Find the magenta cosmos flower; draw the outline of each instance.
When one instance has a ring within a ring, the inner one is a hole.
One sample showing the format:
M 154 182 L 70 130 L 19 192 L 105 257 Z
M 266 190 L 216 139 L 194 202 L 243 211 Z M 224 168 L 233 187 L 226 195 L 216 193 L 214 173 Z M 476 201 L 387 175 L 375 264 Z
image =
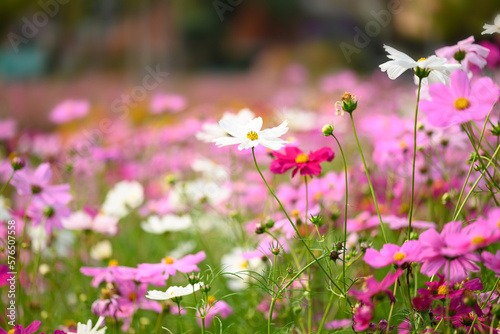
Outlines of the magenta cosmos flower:
M 8 331 L 5 330 L 0 328 L 0 334 L 7 334 L 11 333 L 18 334 L 32 334 L 37 332 L 41 324 L 41 322 L 39 321 L 35 321 L 25 328 L 21 325 L 17 325 L 12 329 Z
M 138 271 L 137 279 L 140 280 L 150 277 L 161 277 L 166 280 L 171 276 L 175 275 L 177 271 L 184 273 L 188 273 L 200 270 L 197 265 L 197 264 L 205 259 L 206 255 L 204 251 L 201 251 L 195 254 L 188 255 L 180 259 L 175 259 L 171 257 L 166 257 L 159 263 L 152 264 L 146 263 L 138 265 Z
M 356 297 L 360 301 L 365 304 L 372 304 L 372 298 L 381 294 L 386 294 L 393 303 L 395 300 L 394 296 L 391 290 L 387 289 L 399 278 L 403 271 L 399 267 L 395 273 L 388 273 L 384 279 L 380 283 L 372 276 L 366 279 L 366 288 L 363 290 L 351 290 L 350 294 Z
M 472 120 L 480 120 L 484 119 L 498 99 L 500 95 L 499 87 L 489 78 L 481 78 L 471 84 L 471 83 L 466 73 L 458 69 L 452 73 L 449 87 L 441 83 L 430 85 L 429 90 L 432 101 L 424 100 L 419 103 L 421 111 L 427 114 L 429 123 L 434 126 L 446 128 L 453 125 L 465 123 Z
M 326 161 L 332 161 L 334 157 L 334 153 L 330 148 L 326 147 L 322 148 L 307 155 L 302 152 L 298 147 L 285 147 L 285 154 L 273 152 L 273 155 L 277 158 L 271 162 L 270 168 L 271 172 L 278 174 L 282 174 L 293 168 L 292 177 L 300 170 L 300 175 L 307 175 L 311 176 L 314 175 L 318 176 L 321 172 L 321 168 L 320 163 Z
M 364 257 L 364 261 L 371 266 L 375 268 L 381 268 L 391 264 L 395 264 L 400 266 L 406 263 L 418 262 L 420 258 L 421 246 L 419 242 L 415 240 L 410 240 L 403 244 L 401 247 L 393 244 L 385 244 L 379 252 L 374 249 L 367 249 Z
M 465 249 L 461 245 L 457 245 L 456 241 L 461 239 L 462 227 L 462 222 L 451 222 L 445 225 L 441 233 L 439 233 L 434 229 L 427 230 L 420 235 L 419 240 L 422 246 L 422 252 L 421 254 L 423 262 L 421 272 L 429 277 L 436 274 L 443 268 L 443 273 L 448 280 L 452 283 L 458 282 L 467 278 L 469 271 L 479 271 L 480 268 L 473 262 L 480 262 L 480 256 Z

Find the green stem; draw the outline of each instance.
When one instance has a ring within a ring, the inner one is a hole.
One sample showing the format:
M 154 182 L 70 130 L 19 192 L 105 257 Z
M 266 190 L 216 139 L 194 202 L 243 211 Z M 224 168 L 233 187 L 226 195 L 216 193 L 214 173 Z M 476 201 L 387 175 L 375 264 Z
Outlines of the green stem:
M 414 197 L 415 171 L 416 159 L 417 137 L 417 127 L 418 109 L 420 97 L 422 78 L 419 78 L 419 81 L 417 97 L 414 122 L 414 134 L 413 153 L 412 168 L 411 191 L 411 196 L 409 213 L 408 218 L 408 230 L 407 239 L 410 240 L 411 228 L 412 219 L 414 204 Z
M 342 290 L 329 274 L 319 261 L 319 259 L 324 258 L 326 255 L 317 258 L 312 251 L 308 246 L 306 241 L 301 237 L 300 233 L 287 212 L 279 199 L 269 185 L 262 173 L 258 165 L 255 155 L 254 149 L 252 146 L 252 153 L 254 162 L 258 172 L 265 183 L 268 189 L 277 202 L 293 228 L 299 239 L 303 244 L 314 260 L 311 264 L 317 262 L 319 267 L 320 267 L 326 276 L 335 287 L 341 292 L 348 302 L 350 306 L 351 305 L 350 301 Z
M 492 286 L 491 291 L 488 297 L 484 303 L 480 306 L 481 309 L 485 309 L 484 308 L 487 304 L 493 294 L 494 290 L 495 292 L 495 287 L 499 284 L 500 280 L 500 276 L 495 282 L 496 283 Z M 467 334 L 470 334 L 476 322 L 478 315 L 476 314 L 471 325 Z
M 376 209 L 380 223 L 382 233 L 385 243 L 387 243 L 387 240 L 384 228 L 382 219 L 375 194 L 373 187 L 368 169 L 366 163 L 358 138 L 355 128 L 352 113 L 349 113 L 352 125 L 353 131 L 356 141 L 362 160 L 369 184 L 372 197 L 373 198 Z
M 469 198 L 479 182 L 484 175 L 485 173 L 485 171 L 484 170 L 475 182 L 472 187 L 469 191 L 464 200 L 460 206 L 458 210 L 455 214 L 453 218 L 453 221 L 455 221 L 463 208 L 465 205 L 468 199 Z M 491 159 L 492 160 L 493 160 L 500 150 L 500 146 L 498 146 L 493 155 Z M 486 170 L 491 164 L 491 160 L 485 168 Z
M 334 134 L 332 132 L 332 137 L 334 138 L 338 145 L 342 156 L 344 168 L 345 182 L 345 198 L 344 221 L 344 232 L 343 255 L 343 267 L 344 289 L 344 293 L 347 293 L 347 286 L 345 278 L 346 269 L 345 258 L 346 247 L 347 235 L 347 224 L 348 202 L 348 185 L 347 166 L 345 156 L 342 148 L 339 141 L 338 140 Z
M 392 303 L 391 304 L 389 315 L 387 321 L 387 329 L 386 334 L 388 334 L 390 329 L 390 323 L 392 316 L 395 303 L 396 302 Z M 398 281 L 397 279 L 394 284 L 394 288 L 393 293 L 394 297 L 396 296 Z
M 2 187 L 0 191 L 0 195 L 2 195 L 4 192 L 8 184 L 10 184 L 10 182 L 12 179 L 15 173 L 15 170 L 13 170 L 9 177 L 7 181 Z
M 307 286 L 308 298 L 307 296 L 308 304 L 308 332 L 311 333 L 312 331 L 312 308 L 311 285 L 311 267 L 307 271 L 308 284 Z M 305 211 L 305 218 L 304 222 L 306 230 L 306 236 L 308 247 L 310 247 L 310 241 L 308 221 L 308 205 L 309 197 L 308 186 L 307 175 L 304 176 L 305 188 L 305 198 L 306 202 Z M 308 252 L 307 257 L 307 262 L 310 262 L 310 255 Z

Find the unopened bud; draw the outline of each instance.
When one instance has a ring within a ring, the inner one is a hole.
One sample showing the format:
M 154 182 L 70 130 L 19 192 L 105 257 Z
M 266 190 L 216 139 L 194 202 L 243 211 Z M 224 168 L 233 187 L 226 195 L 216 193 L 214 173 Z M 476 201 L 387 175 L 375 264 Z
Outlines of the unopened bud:
M 325 136 L 329 136 L 333 134 L 334 129 L 333 125 L 329 124 L 327 124 L 323 126 L 322 131 L 323 135 Z

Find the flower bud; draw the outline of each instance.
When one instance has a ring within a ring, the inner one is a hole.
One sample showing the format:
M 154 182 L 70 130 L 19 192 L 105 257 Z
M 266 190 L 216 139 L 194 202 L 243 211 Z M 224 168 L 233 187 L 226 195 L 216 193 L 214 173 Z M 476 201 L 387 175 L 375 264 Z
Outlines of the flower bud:
M 199 276 L 195 275 L 189 275 L 188 278 L 188 282 L 193 285 L 199 282 Z
M 345 92 L 343 96 L 342 97 L 342 110 L 347 111 L 345 112 L 351 113 L 357 108 L 357 104 L 358 100 L 356 100 L 356 96 L 352 95 L 351 93 Z
M 210 291 L 211 290 L 211 286 L 207 284 L 203 285 L 202 285 L 200 289 L 201 291 L 206 293 Z
M 21 170 L 25 165 L 25 160 L 21 157 L 14 153 L 11 153 L 9 157 L 10 159 L 12 168 L 17 171 L 17 170 Z
M 271 249 L 272 254 L 277 255 L 275 256 L 279 255 L 280 251 L 281 250 L 277 247 L 275 247 Z
M 449 193 L 448 192 L 442 195 L 442 204 L 444 205 L 448 204 L 451 200 L 451 197 Z
M 333 134 L 334 129 L 333 125 L 329 124 L 327 124 L 323 126 L 322 131 L 323 135 L 325 136 L 329 136 Z
M 261 225 L 263 224 L 258 223 L 257 225 L 256 223 L 255 232 L 257 234 L 261 234 L 265 233 L 265 227 Z
M 266 229 L 267 228 L 271 228 L 273 227 L 275 223 L 273 219 L 269 218 L 268 218 L 265 224 Z
M 339 253 L 337 251 L 333 250 L 332 250 L 329 255 L 330 260 L 335 261 L 339 258 Z
M 311 215 L 310 219 L 309 219 L 312 224 L 315 225 L 321 226 L 323 225 L 323 221 L 321 216 L 319 215 L 313 216 L 315 215 Z

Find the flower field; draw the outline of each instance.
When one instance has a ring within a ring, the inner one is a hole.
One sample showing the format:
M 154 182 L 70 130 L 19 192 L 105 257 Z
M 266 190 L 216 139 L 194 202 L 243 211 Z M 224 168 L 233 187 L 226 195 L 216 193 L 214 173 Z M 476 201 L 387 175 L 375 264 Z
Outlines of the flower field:
M 498 333 L 500 329 L 500 87 L 500 15 L 492 22 L 485 22 L 484 33 L 435 50 L 435 54 L 406 54 L 403 47 L 383 45 L 387 59 L 365 76 L 348 70 L 314 76 L 303 66 L 294 63 L 280 72 L 280 85 L 273 88 L 266 100 L 243 103 L 243 96 L 230 104 L 222 98 L 199 104 L 186 93 L 155 90 L 145 100 L 110 107 L 88 99 L 61 98 L 48 115 L 48 131 L 31 131 L 20 126 L 15 116 L 0 121 L 0 231 L 2 246 L 0 266 L 1 303 L 0 334 L 213 333 Z M 245 87 L 250 92 L 260 90 L 258 80 Z

